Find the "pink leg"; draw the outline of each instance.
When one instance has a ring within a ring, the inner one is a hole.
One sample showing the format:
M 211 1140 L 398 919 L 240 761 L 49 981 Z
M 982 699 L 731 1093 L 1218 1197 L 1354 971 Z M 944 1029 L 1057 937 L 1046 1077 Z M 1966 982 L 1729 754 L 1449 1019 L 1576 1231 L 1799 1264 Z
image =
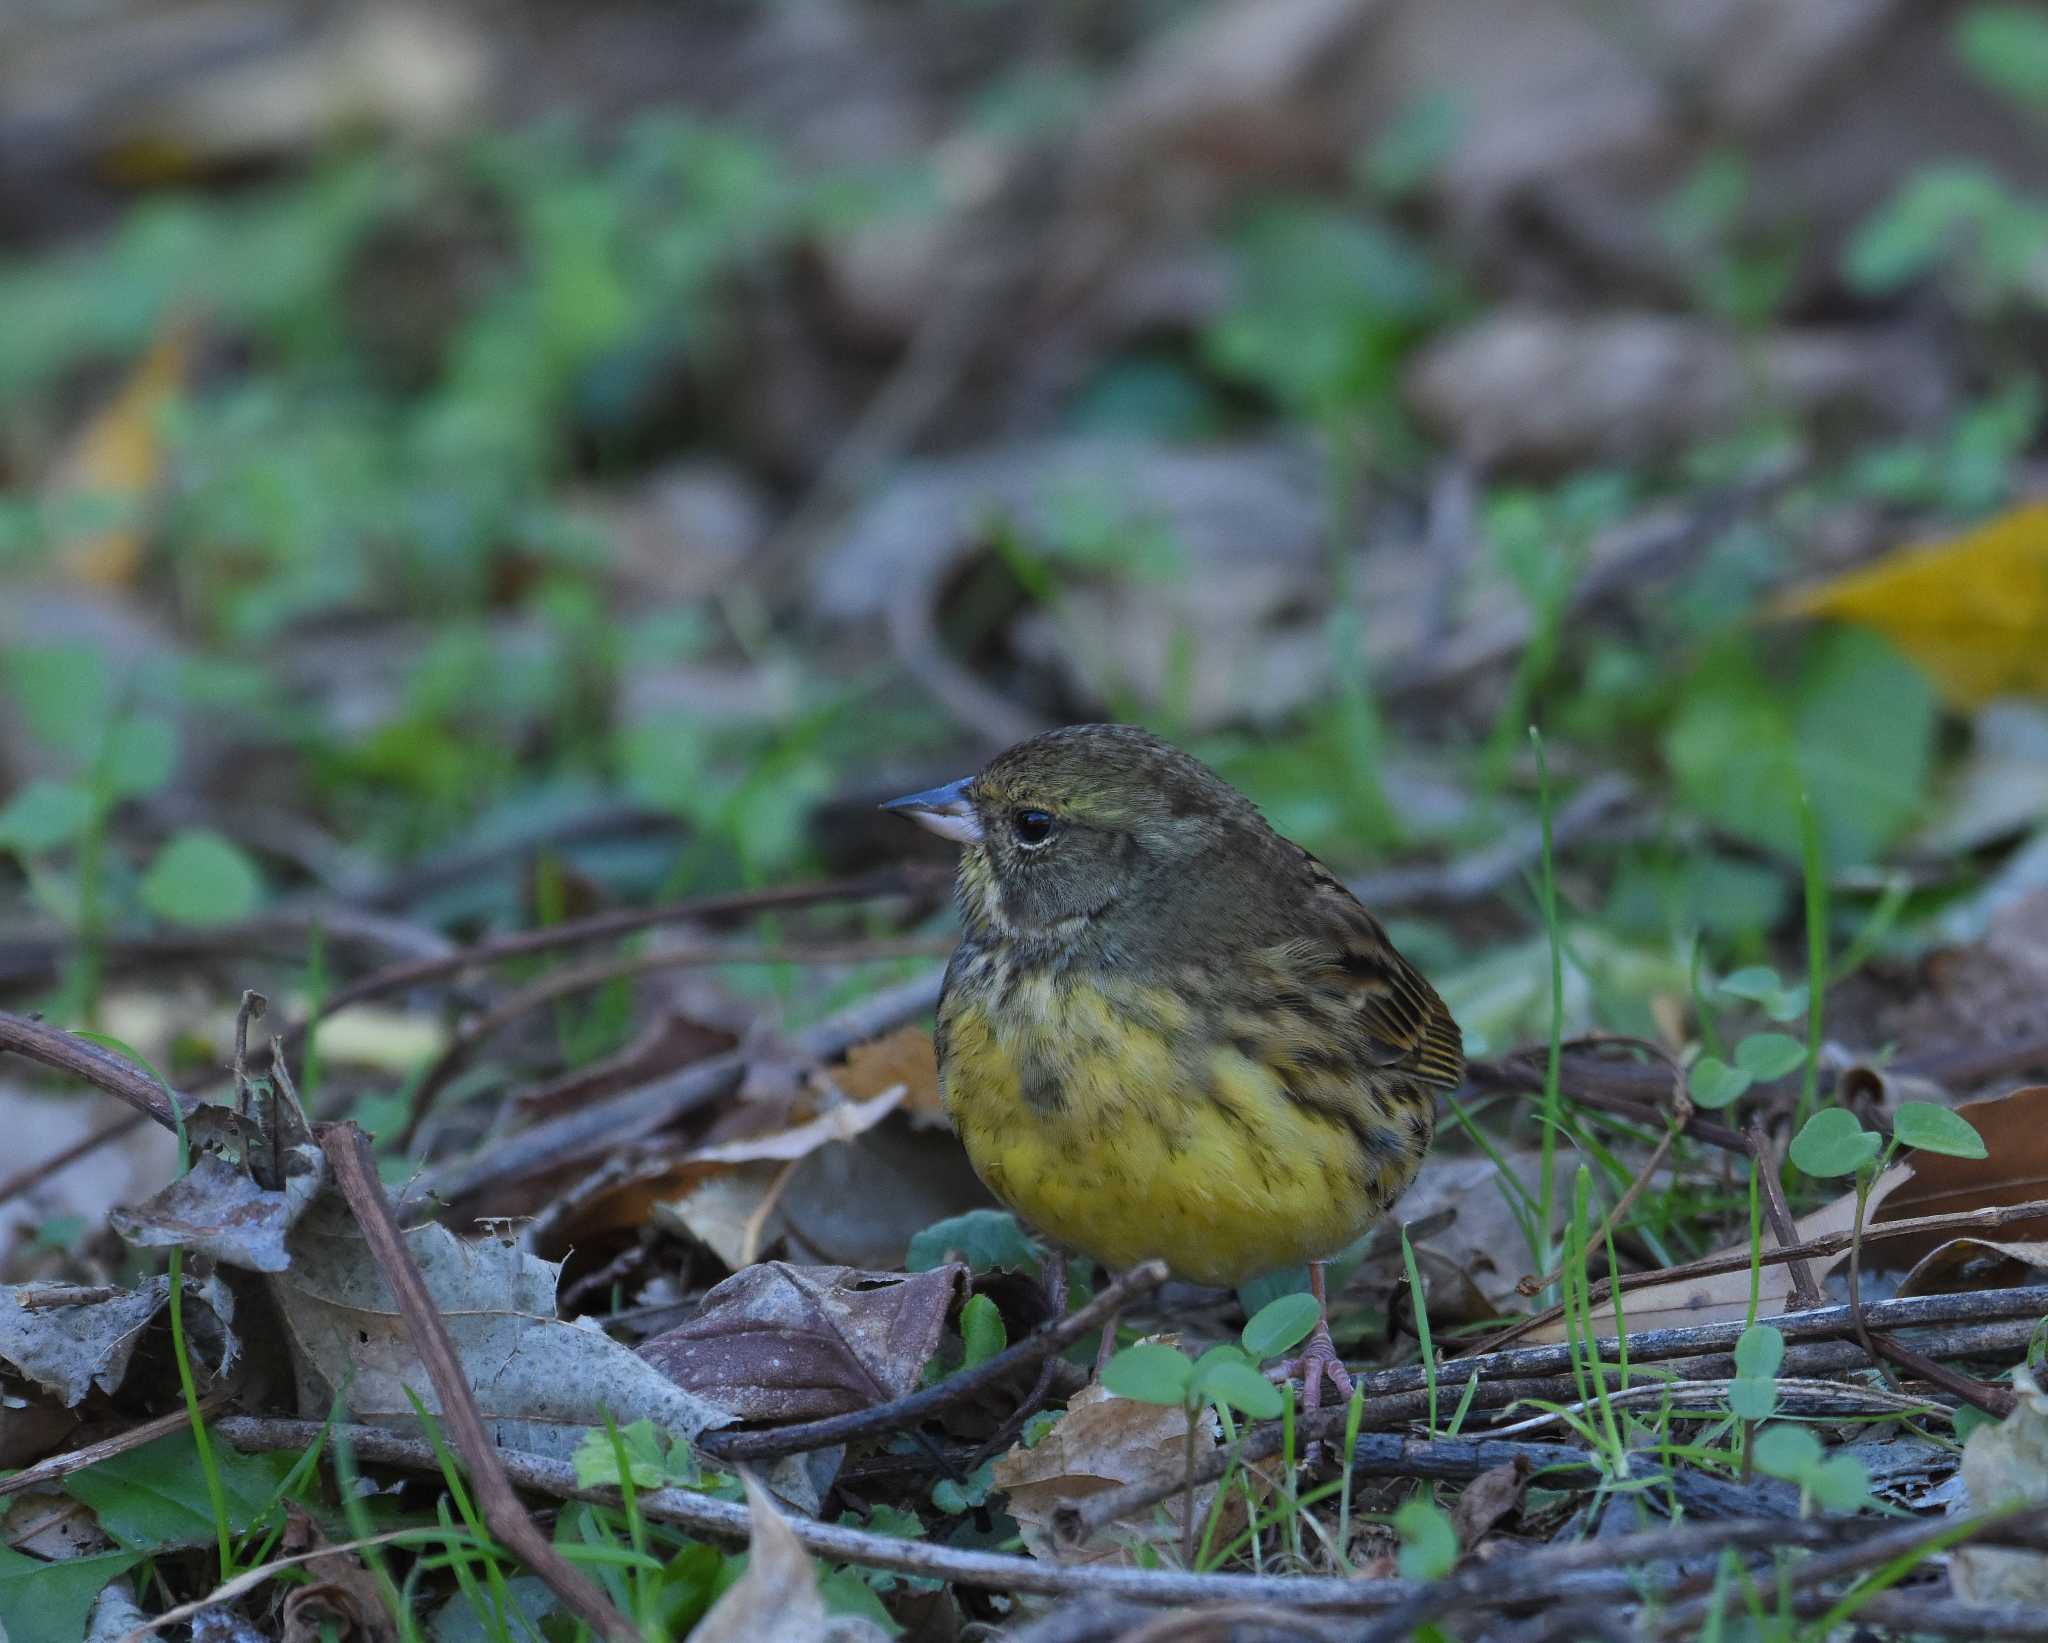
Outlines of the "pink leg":
M 1348 1400 L 1354 1392 L 1354 1382 L 1337 1355 L 1328 1326 L 1328 1313 L 1324 1263 L 1316 1262 L 1309 1265 L 1310 1286 L 1321 1313 L 1316 1326 L 1297 1357 L 1284 1362 L 1268 1373 L 1276 1380 L 1291 1380 L 1298 1375 L 1302 1384 L 1302 1411 L 1311 1412 L 1321 1407 L 1322 1383 L 1326 1377 L 1344 1399 Z

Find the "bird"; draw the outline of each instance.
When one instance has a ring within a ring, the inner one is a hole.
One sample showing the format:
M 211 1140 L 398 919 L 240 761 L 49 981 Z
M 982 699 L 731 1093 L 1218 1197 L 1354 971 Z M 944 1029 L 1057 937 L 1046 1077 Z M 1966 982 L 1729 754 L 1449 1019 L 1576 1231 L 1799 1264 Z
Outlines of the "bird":
M 1347 1400 L 1354 1387 L 1330 1337 L 1324 1262 L 1365 1232 L 1411 1183 L 1434 1136 L 1436 1098 L 1463 1080 L 1462 1033 L 1435 989 L 1395 948 L 1383 927 L 1316 856 L 1273 830 L 1254 803 L 1199 760 L 1141 728 L 1080 723 L 1012 745 L 973 775 L 883 805 L 962 847 L 954 887 L 962 933 L 944 975 L 933 1037 L 944 1103 L 975 1170 L 997 1200 L 1049 1240 L 1118 1272 L 1157 1257 L 1178 1278 L 1224 1287 L 1306 1263 L 1319 1316 L 1299 1355 L 1272 1373 L 1301 1380 L 1303 1409 L 1318 1408 L 1325 1378 Z

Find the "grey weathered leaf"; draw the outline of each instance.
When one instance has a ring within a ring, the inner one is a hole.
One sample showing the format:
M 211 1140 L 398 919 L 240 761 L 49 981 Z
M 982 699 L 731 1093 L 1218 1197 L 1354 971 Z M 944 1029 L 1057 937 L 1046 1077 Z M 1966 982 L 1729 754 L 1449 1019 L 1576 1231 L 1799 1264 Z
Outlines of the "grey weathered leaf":
M 2003 1505 L 2036 1504 L 2048 1497 L 2048 1398 L 2027 1368 L 2015 1373 L 2019 1402 L 2003 1422 L 1974 1429 L 1966 1443 L 1960 1472 L 1968 1491 L 1968 1501 L 1951 1503 L 1951 1515 L 1993 1510 Z M 2048 1601 L 2048 1556 L 2036 1551 L 1960 1546 L 1951 1556 L 1950 1577 L 1957 1596 L 1967 1603 L 2018 1604 L 2035 1610 Z
M 263 1272 L 280 1272 L 290 1264 L 285 1235 L 326 1182 L 325 1157 L 316 1146 L 302 1145 L 287 1153 L 284 1189 L 265 1191 L 241 1168 L 212 1153 L 202 1155 L 187 1172 L 139 1206 L 114 1210 L 109 1221 L 124 1240 L 141 1247 L 183 1247 L 226 1264 Z
M 588 1430 L 602 1426 L 608 1415 L 622 1426 L 643 1417 L 687 1440 L 731 1415 L 676 1385 L 603 1332 L 560 1319 L 555 1305 L 559 1267 L 495 1239 L 467 1243 L 436 1224 L 410 1230 L 406 1240 L 446 1324 L 495 1443 L 567 1460 Z M 340 1196 L 328 1192 L 317 1199 L 288 1235 L 289 1269 L 270 1278 L 299 1377 L 302 1411 L 324 1414 L 338 1390 L 354 1419 L 399 1427 L 415 1424 L 408 1390 L 435 1414 L 441 1409 L 389 1287 Z
M 158 1276 L 131 1291 L 98 1293 L 55 1284 L 29 1284 L 0 1287 L 0 1360 L 58 1396 L 67 1407 L 80 1403 L 95 1384 L 111 1393 L 124 1381 L 143 1333 L 169 1301 L 169 1277 Z M 186 1281 L 185 1326 L 199 1347 L 200 1366 L 216 1375 L 225 1373 L 240 1352 L 232 1329 L 233 1297 L 217 1280 Z
M 801 1267 L 775 1261 L 746 1268 L 710 1291 L 692 1320 L 644 1343 L 640 1354 L 666 1376 L 744 1419 L 786 1421 L 819 1418 L 871 1406 L 911 1391 L 938 1343 L 946 1317 L 966 1282 L 966 1266 L 952 1262 L 918 1274 L 871 1272 L 842 1267 Z

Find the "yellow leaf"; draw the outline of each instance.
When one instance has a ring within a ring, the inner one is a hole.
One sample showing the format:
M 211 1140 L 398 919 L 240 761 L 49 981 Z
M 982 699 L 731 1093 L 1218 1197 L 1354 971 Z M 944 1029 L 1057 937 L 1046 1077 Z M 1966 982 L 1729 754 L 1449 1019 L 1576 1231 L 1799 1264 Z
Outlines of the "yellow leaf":
M 115 505 L 121 510 L 120 522 L 103 530 L 84 532 L 62 543 L 57 564 L 69 579 L 107 587 L 124 587 L 131 584 L 141 564 L 143 545 L 142 507 L 161 483 L 164 464 L 160 425 L 163 408 L 183 385 L 192 350 L 192 326 L 183 320 L 164 329 L 118 391 L 83 428 L 54 469 L 48 488 L 53 496 L 85 497 Z
M 1894 551 L 1863 569 L 1784 597 L 1772 610 L 1780 617 L 1823 617 L 1877 628 L 1931 677 L 1950 703 L 1969 708 L 2013 694 L 2048 694 L 2048 502 L 2017 507 L 1982 526 L 1948 539 Z

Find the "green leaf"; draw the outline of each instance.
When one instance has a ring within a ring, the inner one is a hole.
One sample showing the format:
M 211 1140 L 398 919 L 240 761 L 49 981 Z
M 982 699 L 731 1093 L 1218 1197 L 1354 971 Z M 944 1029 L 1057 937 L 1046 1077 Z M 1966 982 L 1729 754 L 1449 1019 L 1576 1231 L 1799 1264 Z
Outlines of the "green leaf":
M 1983 83 L 2026 108 L 2048 113 L 2048 20 L 2034 4 L 1978 4 L 1966 10 L 1957 28 L 1956 47 L 1964 62 Z
M 1254 1419 L 1273 1419 L 1281 1414 L 1285 1406 L 1281 1391 L 1235 1349 L 1227 1349 L 1230 1356 L 1206 1356 L 1191 1376 L 1189 1395 L 1191 1402 L 1211 1401 L 1225 1405 Z
M 1749 1421 L 1761 1421 L 1770 1417 L 1777 1408 L 1778 1391 L 1775 1379 L 1742 1377 L 1738 1376 L 1729 1382 L 1728 1401 L 1730 1410 L 1738 1418 Z
M 177 764 L 178 736 L 175 724 L 162 716 L 146 714 L 125 718 L 113 727 L 102 761 L 109 789 L 116 797 L 139 797 L 161 789 L 170 780 Z
M 262 887 L 258 871 L 243 851 L 216 832 L 190 828 L 174 836 L 155 857 L 138 887 L 144 905 L 161 917 L 183 924 L 208 925 L 227 923 L 247 916 L 259 903 Z
M 24 856 L 38 855 L 70 842 L 87 828 L 95 811 L 91 793 L 74 783 L 38 778 L 25 785 L 0 811 L 0 844 Z
M 619 1429 L 618 1436 L 633 1483 L 643 1489 L 659 1488 L 672 1480 L 661 1435 L 650 1420 L 643 1418 Z M 621 1481 L 619 1465 L 611 1434 L 599 1428 L 587 1432 L 572 1454 L 579 1488 L 617 1486 Z
M 1881 1137 L 1864 1129 L 1855 1115 L 1843 1107 L 1825 1108 L 1811 1115 L 1788 1149 L 1791 1162 L 1800 1170 L 1819 1178 L 1854 1174 L 1873 1159 L 1882 1145 Z
M 1752 1080 L 1749 1074 L 1712 1056 L 1703 1056 L 1691 1068 L 1688 1078 L 1688 1090 L 1695 1105 L 1710 1110 L 1725 1107 L 1741 1096 L 1751 1086 Z
M 106 1586 L 123 1575 L 141 1559 L 140 1552 L 118 1551 L 54 1561 L 30 1557 L 9 1547 L 0 1547 L 0 1635 L 21 1641 L 84 1638 L 91 1608 Z
M 81 643 L 43 646 L 19 645 L 11 648 L 4 659 L 7 683 L 32 732 L 45 744 L 80 765 L 89 764 L 97 755 L 113 703 L 114 679 L 105 656 L 96 648 Z
M 95 1511 L 103 1528 L 121 1543 L 141 1547 L 211 1546 L 215 1540 L 215 1525 L 204 1474 L 191 1433 L 183 1430 L 75 1473 L 64 1482 L 65 1491 Z M 217 1443 L 213 1454 L 223 1482 L 229 1526 L 237 1534 L 254 1526 L 269 1507 L 279 1483 L 291 1467 L 291 1457 L 244 1455 Z
M 1810 1469 L 1802 1481 L 1817 1502 L 1828 1509 L 1840 1511 L 1854 1511 L 1868 1504 L 1870 1500 L 1868 1471 L 1861 1461 L 1850 1455 L 1839 1454 L 1829 1457 Z
M 1749 1035 L 1737 1045 L 1735 1055 L 1736 1065 L 1754 1081 L 1766 1082 L 1785 1076 L 1805 1064 L 1806 1046 L 1796 1039 L 1783 1033 L 1763 1032 Z
M 1193 1366 L 1184 1354 L 1171 1347 L 1156 1343 L 1141 1343 L 1117 1352 L 1105 1367 L 1101 1384 L 1115 1395 L 1154 1404 L 1175 1405 L 1186 1403 Z
M 1775 972 L 1764 966 L 1751 966 L 1735 972 L 1721 982 L 1718 989 L 1723 994 L 1756 1003 L 1774 1020 L 1785 1021 L 1803 1014 L 1807 1006 L 1807 988 L 1802 985 L 1788 987 L 1781 983 Z
M 1776 1327 L 1766 1324 L 1755 1324 L 1746 1328 L 1738 1339 L 1734 1354 L 1738 1375 L 1760 1379 L 1775 1378 L 1782 1365 L 1786 1348 L 1785 1336 Z
M 1893 1133 L 1899 1143 L 1922 1151 L 1963 1158 L 1985 1159 L 1988 1150 L 1981 1135 L 1969 1121 L 1949 1108 L 1926 1102 L 1907 1101 L 1901 1103 L 1894 1116 Z
M 993 1487 L 993 1470 L 995 1461 L 993 1457 L 977 1467 L 963 1480 L 941 1479 L 932 1486 L 931 1499 L 937 1509 L 951 1515 L 958 1515 L 985 1504 Z
M 986 1294 L 977 1294 L 970 1297 L 963 1306 L 960 1317 L 960 1328 L 965 1349 L 963 1367 L 972 1368 L 1004 1350 L 1008 1343 L 1006 1326 L 995 1303 Z
M 1282 1354 L 1306 1338 L 1314 1329 L 1321 1316 L 1321 1308 L 1312 1293 L 1298 1292 L 1282 1296 L 1263 1307 L 1248 1321 L 1241 1334 L 1243 1348 L 1254 1360 L 1262 1360 Z
M 828 1615 L 864 1618 L 890 1638 L 900 1635 L 904 1629 L 890 1614 L 859 1570 L 842 1567 L 824 1573 L 817 1578 L 817 1589 Z
M 1022 1228 L 1014 1215 L 1002 1210 L 978 1209 L 938 1221 L 912 1237 L 906 1258 L 906 1269 L 911 1272 L 931 1270 L 950 1258 L 962 1259 L 976 1275 L 996 1270 L 1035 1271 L 1041 1262 L 1041 1248 Z
M 1803 1426 L 1779 1424 L 1769 1427 L 1758 1433 L 1752 1452 L 1755 1467 L 1768 1475 L 1788 1481 L 1803 1483 L 1821 1460 L 1821 1447 L 1817 1438 Z
M 1457 1536 L 1449 1516 L 1431 1500 L 1418 1495 L 1403 1503 L 1393 1514 L 1392 1525 L 1401 1542 L 1397 1558 L 1398 1569 L 1405 1578 L 1420 1581 L 1442 1580 L 1455 1566 L 1459 1553 Z
M 1794 859 L 1800 850 L 1796 795 L 1804 788 L 1812 802 L 1828 861 L 1838 865 L 1869 861 L 1914 819 L 1923 801 L 1932 765 L 1936 709 L 1930 683 L 1880 636 L 1860 629 L 1829 628 L 1811 639 L 1796 679 L 1788 682 L 1766 674 L 1745 648 L 1724 647 L 1695 673 L 1665 734 L 1664 755 L 1691 808 L 1730 831 Z

